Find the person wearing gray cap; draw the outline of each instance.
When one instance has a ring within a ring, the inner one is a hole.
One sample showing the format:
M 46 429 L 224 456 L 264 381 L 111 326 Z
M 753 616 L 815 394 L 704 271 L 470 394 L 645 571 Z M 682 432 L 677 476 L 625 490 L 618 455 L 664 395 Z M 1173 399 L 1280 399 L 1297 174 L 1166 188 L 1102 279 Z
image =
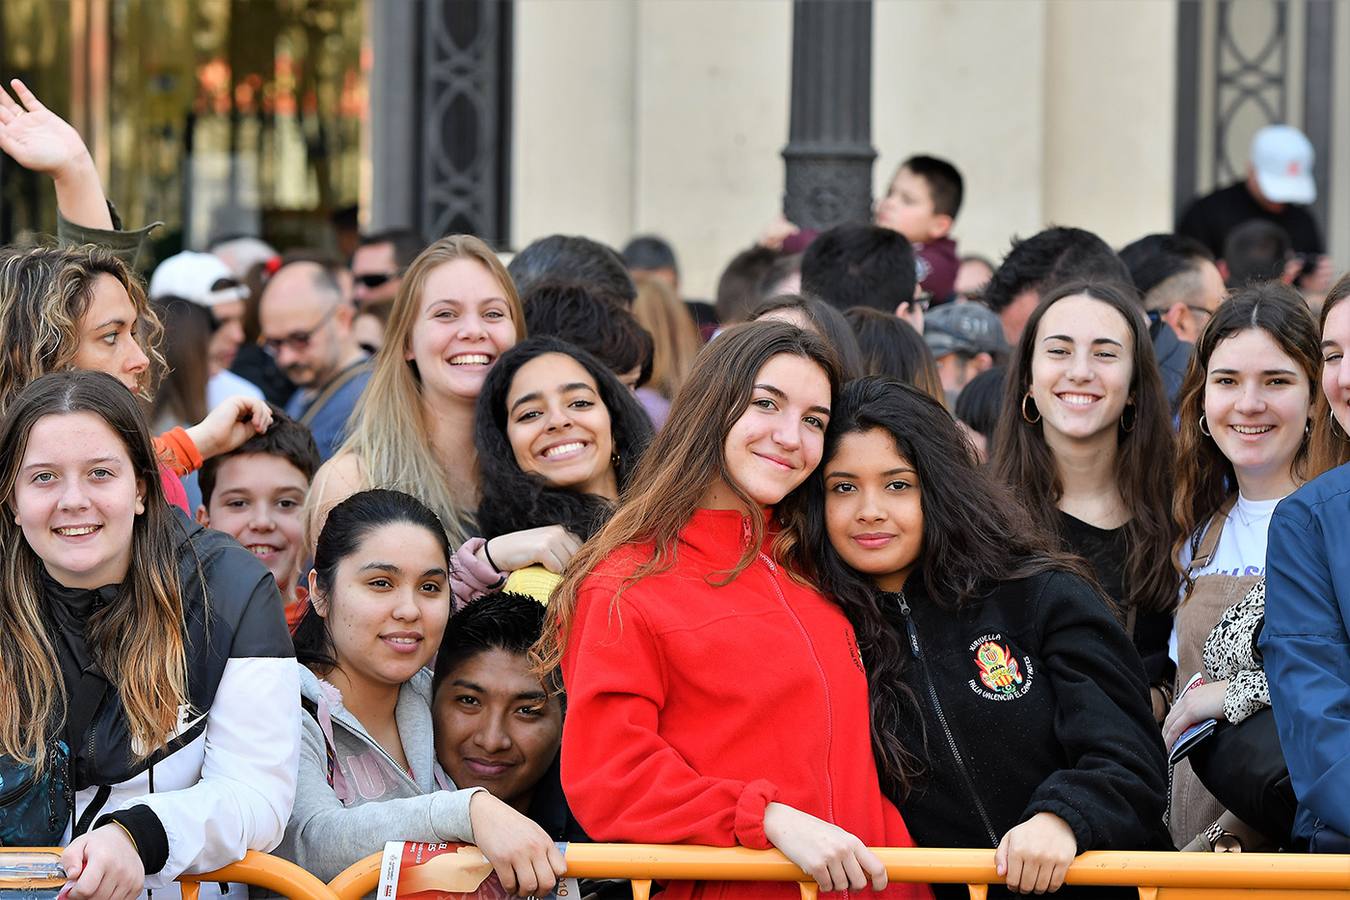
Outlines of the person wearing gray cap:
M 953 302 L 929 310 L 925 322 L 924 338 L 936 361 L 943 388 L 947 395 L 949 408 L 954 406 L 956 398 L 967 383 L 977 375 L 1006 359 L 1008 348 L 999 316 L 981 304 L 973 302 Z

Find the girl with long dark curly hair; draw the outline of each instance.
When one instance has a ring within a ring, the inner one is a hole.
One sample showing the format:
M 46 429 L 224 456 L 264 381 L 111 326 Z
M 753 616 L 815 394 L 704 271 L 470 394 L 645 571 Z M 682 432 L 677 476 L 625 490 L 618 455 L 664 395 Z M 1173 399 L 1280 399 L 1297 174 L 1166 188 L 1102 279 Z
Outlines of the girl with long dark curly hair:
M 478 518 L 484 539 L 490 541 L 498 536 L 561 524 L 578 546 L 604 523 L 652 437 L 652 424 L 635 396 L 592 354 L 553 336 L 531 337 L 503 355 L 484 382 L 475 422 L 475 442 L 480 462 L 481 501 Z M 568 559 L 550 559 L 531 567 L 532 575 L 559 574 Z M 540 583 L 549 588 L 557 579 L 546 577 Z M 519 575 L 512 589 L 522 588 Z
M 849 383 L 835 403 L 820 466 L 788 510 L 783 542 L 788 559 L 845 609 L 856 630 L 870 688 L 872 743 L 883 790 L 897 805 L 921 847 L 997 847 L 996 862 L 1009 887 L 1022 892 L 1058 890 L 1075 855 L 1088 850 L 1170 848 L 1162 822 L 1166 781 L 1162 748 L 1146 701 L 1145 678 L 1138 656 L 1080 559 L 1054 550 L 1054 541 L 977 462 L 972 447 L 941 403 L 908 385 L 875 375 Z M 937 895 L 965 896 L 965 887 L 935 888 Z

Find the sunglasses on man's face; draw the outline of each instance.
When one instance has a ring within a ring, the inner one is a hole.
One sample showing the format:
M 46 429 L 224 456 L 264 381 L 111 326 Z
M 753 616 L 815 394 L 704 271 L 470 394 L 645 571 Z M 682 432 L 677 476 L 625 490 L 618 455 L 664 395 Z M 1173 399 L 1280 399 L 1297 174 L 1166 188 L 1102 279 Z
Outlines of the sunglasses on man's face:
M 353 276 L 355 282 L 368 289 L 376 289 L 402 274 L 398 271 L 383 273 L 367 273 Z

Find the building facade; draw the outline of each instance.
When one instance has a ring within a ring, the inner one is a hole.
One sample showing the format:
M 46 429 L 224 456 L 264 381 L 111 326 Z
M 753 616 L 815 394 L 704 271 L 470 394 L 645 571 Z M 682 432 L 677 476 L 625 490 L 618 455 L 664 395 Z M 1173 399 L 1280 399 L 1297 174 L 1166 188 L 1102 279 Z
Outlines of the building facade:
M 412 224 L 428 235 L 472 229 L 506 250 L 552 232 L 587 234 L 619 246 L 637 232 L 663 233 L 680 253 L 687 295 L 710 296 L 722 264 L 753 240 L 782 206 L 791 96 L 793 5 L 789 0 L 194 0 L 6 0 L 0 13 L 0 71 L 26 78 L 89 136 L 108 188 L 129 224 L 163 219 L 167 244 L 197 246 L 219 233 L 259 233 L 282 244 L 331 242 L 332 215 L 358 204 L 364 228 Z M 967 201 L 955 228 L 962 250 L 999 258 L 1013 238 L 1055 223 L 1091 228 L 1116 245 L 1170 226 L 1189 197 L 1241 177 L 1250 136 L 1264 123 L 1283 120 L 1305 129 L 1318 149 L 1319 215 L 1340 270 L 1350 266 L 1350 0 L 1010 0 L 874 0 L 870 52 L 872 184 L 880 194 L 903 157 L 923 151 L 952 159 L 967 177 Z M 0 161 L 0 241 L 51 225 L 50 189 Z

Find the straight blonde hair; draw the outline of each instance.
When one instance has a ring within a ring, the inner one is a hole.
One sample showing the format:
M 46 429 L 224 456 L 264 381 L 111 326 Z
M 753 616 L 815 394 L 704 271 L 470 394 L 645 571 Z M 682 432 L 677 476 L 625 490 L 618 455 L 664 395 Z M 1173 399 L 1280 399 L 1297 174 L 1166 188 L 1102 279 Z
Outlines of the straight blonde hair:
M 464 258 L 484 265 L 498 282 L 506 299 L 519 341 L 525 338 L 525 318 L 519 297 L 509 273 L 486 243 L 471 235 L 453 235 L 439 239 L 421 252 L 408 268 L 397 293 L 386 328 L 384 343 L 375 358 L 372 376 L 355 410 L 355 426 L 338 453 L 352 452 L 359 459 L 367 487 L 402 491 L 420 500 L 438 514 L 452 543 L 460 544 L 474 532 L 473 511 L 463 508 L 453 495 L 446 471 L 434 452 L 423 406 L 423 386 L 415 365 L 406 359 L 426 282 L 433 269 Z

